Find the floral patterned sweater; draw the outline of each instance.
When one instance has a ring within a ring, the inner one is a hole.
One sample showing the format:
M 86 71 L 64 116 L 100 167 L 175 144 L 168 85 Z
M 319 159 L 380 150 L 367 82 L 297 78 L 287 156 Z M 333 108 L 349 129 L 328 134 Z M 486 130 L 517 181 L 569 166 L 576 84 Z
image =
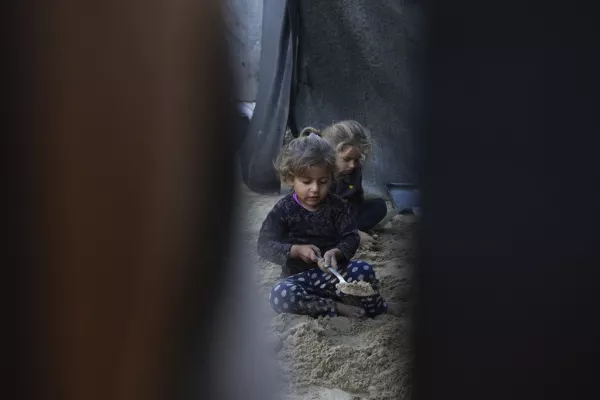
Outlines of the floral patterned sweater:
M 321 251 L 322 256 L 329 249 L 338 248 L 344 257 L 337 264 L 342 267 L 353 257 L 358 248 L 360 239 L 354 218 L 350 214 L 348 206 L 339 196 L 329 193 L 314 213 L 304 208 L 294 199 L 293 194 L 288 194 L 277 203 L 269 213 L 262 225 L 257 244 L 258 253 L 262 258 L 282 266 L 282 277 L 292 275 L 316 267 L 314 263 L 308 264 L 301 260 L 291 258 L 289 253 L 293 244 L 309 244 L 317 246 Z

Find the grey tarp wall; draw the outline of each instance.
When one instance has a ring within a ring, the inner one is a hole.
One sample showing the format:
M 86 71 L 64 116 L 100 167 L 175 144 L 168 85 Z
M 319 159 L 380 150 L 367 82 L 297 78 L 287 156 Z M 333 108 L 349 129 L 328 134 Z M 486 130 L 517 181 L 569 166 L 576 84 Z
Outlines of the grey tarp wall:
M 233 95 L 237 101 L 254 102 L 258 91 L 258 80 L 260 60 L 262 26 L 263 0 L 224 0 L 222 4 L 229 50 L 229 62 L 236 85 Z
M 364 0 L 293 1 L 265 0 L 263 5 L 262 48 L 256 109 L 240 155 L 242 175 L 250 189 L 259 192 L 279 191 L 279 184 L 272 164 L 281 146 L 287 124 L 294 133 L 308 125 L 320 128 L 337 120 L 354 118 L 370 128 L 376 141 L 373 161 L 365 170 L 366 185 L 373 191 L 380 193 L 387 182 L 417 182 L 415 143 L 412 133 L 419 114 L 417 93 L 419 48 L 420 3 L 388 0 L 374 1 Z

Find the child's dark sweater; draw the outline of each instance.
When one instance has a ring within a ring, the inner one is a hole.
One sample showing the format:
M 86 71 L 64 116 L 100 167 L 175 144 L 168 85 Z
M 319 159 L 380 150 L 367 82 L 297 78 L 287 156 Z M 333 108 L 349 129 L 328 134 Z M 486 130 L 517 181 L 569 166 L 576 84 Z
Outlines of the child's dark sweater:
M 359 207 L 364 201 L 364 191 L 362 185 L 362 166 L 360 166 L 351 173 L 346 175 L 342 175 L 332 182 L 329 192 L 337 195 L 347 201 L 353 215 L 356 216 Z
M 309 244 L 317 246 L 321 251 L 321 255 L 333 248 L 338 248 L 344 256 L 344 260 L 339 260 L 338 264 L 343 265 L 353 257 L 359 245 L 360 240 L 355 222 L 349 212 L 347 204 L 339 197 L 329 193 L 315 212 L 310 212 L 297 203 L 291 193 L 280 200 L 268 214 L 261 228 L 257 245 L 258 254 L 265 259 L 282 266 L 282 276 L 289 276 L 316 267 L 316 264 L 308 264 L 301 260 L 290 258 L 290 251 L 293 244 Z

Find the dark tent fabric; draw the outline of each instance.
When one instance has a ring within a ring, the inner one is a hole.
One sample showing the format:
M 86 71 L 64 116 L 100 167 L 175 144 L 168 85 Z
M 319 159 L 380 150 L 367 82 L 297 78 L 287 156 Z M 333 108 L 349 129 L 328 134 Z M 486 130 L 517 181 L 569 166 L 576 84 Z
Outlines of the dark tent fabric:
M 277 0 L 265 0 L 263 6 L 263 26 L 260 63 L 259 82 L 256 105 L 245 140 L 239 155 L 242 178 L 244 182 L 251 190 L 262 193 L 269 192 L 278 192 L 281 186 L 273 165 L 274 160 L 282 145 L 288 119 L 290 104 L 290 95 L 294 65 L 294 55 L 297 32 L 292 33 L 292 27 L 297 28 L 297 24 L 290 24 L 291 18 L 287 1 Z
M 375 143 L 372 161 L 365 169 L 365 184 L 370 191 L 381 192 L 385 184 L 391 182 L 417 182 L 415 143 L 412 133 L 418 120 L 420 100 L 414 95 L 421 91 L 415 84 L 419 82 L 418 65 L 420 46 L 420 2 L 385 0 L 374 2 L 367 0 L 342 0 L 286 2 L 265 0 L 264 7 L 260 80 L 256 108 L 241 156 L 242 177 L 250 189 L 259 192 L 278 191 L 279 184 L 272 164 L 282 144 L 287 123 L 294 134 L 306 126 L 323 127 L 339 120 L 354 119 L 362 123 L 372 131 Z M 294 38 L 298 39 L 297 58 L 294 53 Z M 293 22 L 299 21 L 298 28 Z

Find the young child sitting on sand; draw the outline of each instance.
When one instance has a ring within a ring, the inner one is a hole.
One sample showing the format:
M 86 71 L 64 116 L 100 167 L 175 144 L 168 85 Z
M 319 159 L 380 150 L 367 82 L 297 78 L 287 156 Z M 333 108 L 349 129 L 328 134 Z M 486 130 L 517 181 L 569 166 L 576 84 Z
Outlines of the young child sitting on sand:
M 370 132 L 357 121 L 347 120 L 335 123 L 320 132 L 314 128 L 308 127 L 302 131 L 301 136 L 310 133 L 314 133 L 324 138 L 336 151 L 336 165 L 339 175 L 330 187 L 330 191 L 340 196 L 349 204 L 352 215 L 356 220 L 359 231 L 362 247 L 369 249 L 375 246 L 375 239 L 367 232 L 380 222 L 387 215 L 387 207 L 385 201 L 380 198 L 365 200 L 362 180 L 363 164 L 371 154 L 372 140 Z
M 266 260 L 282 265 L 282 279 L 274 285 L 269 296 L 270 303 L 276 312 L 312 315 L 374 316 L 386 311 L 388 306 L 375 289 L 375 295 L 360 298 L 362 307 L 342 303 L 344 294 L 335 288 L 339 280 L 322 265 L 336 268 L 348 282 L 364 281 L 375 284 L 375 274 L 371 266 L 363 261 L 351 260 L 359 245 L 359 236 L 354 219 L 350 214 L 346 203 L 339 197 L 328 192 L 336 171 L 335 152 L 325 140 L 314 134 L 293 139 L 282 151 L 275 164 L 283 182 L 292 186 L 293 192 L 281 199 L 268 214 L 261 228 L 257 245 L 258 254 Z M 322 263 L 316 263 L 322 255 Z

